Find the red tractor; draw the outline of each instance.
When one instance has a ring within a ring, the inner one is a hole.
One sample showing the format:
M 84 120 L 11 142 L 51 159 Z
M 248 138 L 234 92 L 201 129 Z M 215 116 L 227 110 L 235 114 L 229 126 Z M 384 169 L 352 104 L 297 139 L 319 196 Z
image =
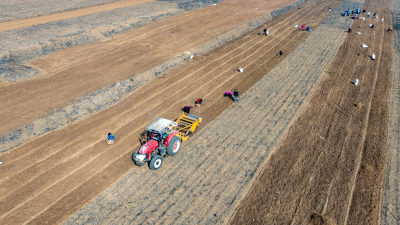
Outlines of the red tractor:
M 147 126 L 145 131 L 141 135 L 140 139 L 142 146 L 132 154 L 132 161 L 138 166 L 142 166 L 148 161 L 150 169 L 155 170 L 159 169 L 162 165 L 163 161 L 163 157 L 176 155 L 180 150 L 182 142 L 186 141 L 194 131 L 201 121 L 201 118 L 196 116 L 184 113 L 174 122 L 170 120 L 162 118 L 157 119 Z

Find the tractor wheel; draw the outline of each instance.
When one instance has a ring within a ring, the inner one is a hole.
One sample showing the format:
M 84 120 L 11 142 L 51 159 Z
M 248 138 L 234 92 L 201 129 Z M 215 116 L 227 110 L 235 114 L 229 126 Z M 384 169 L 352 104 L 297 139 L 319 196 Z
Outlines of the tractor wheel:
M 137 162 L 135 159 L 137 154 L 138 154 L 139 149 L 135 151 L 132 156 L 132 160 L 135 164 L 136 165 L 140 167 L 144 165 L 144 163 Z
M 157 156 L 154 156 L 151 160 L 149 164 L 150 169 L 155 170 L 159 169 L 162 165 L 163 161 L 162 157 L 159 155 L 155 155 Z
M 181 146 L 182 142 L 181 138 L 177 137 L 179 136 L 174 136 L 171 140 L 168 145 L 167 151 L 168 155 L 174 156 L 175 155 L 180 151 Z

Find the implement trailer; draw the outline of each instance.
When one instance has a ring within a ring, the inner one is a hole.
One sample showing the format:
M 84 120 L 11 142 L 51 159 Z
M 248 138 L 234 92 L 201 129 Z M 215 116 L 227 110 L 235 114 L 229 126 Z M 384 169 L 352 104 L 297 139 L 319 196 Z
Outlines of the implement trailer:
M 179 137 L 181 137 L 182 141 L 185 142 L 194 132 L 197 127 L 201 123 L 202 119 L 202 118 L 199 117 L 194 115 L 183 113 L 182 115 L 178 117 L 179 118 L 175 120 L 176 125 L 175 129 L 179 132 Z

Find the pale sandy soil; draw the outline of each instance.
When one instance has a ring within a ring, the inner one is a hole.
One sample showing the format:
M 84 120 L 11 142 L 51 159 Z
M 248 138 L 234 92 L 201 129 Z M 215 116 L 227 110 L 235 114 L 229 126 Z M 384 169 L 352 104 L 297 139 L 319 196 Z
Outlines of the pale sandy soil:
M 400 207 L 399 202 L 400 194 L 399 190 L 400 182 L 399 166 L 400 166 L 399 160 L 400 158 L 399 154 L 400 150 L 400 76 L 400 69 L 399 65 L 400 59 L 400 1 L 396 0 L 392 0 L 391 3 L 392 16 L 395 39 L 394 40 L 393 67 L 393 74 L 391 91 L 389 125 L 389 136 L 387 146 L 388 153 L 387 154 L 387 165 L 382 205 L 381 224 L 397 224 L 400 220 Z

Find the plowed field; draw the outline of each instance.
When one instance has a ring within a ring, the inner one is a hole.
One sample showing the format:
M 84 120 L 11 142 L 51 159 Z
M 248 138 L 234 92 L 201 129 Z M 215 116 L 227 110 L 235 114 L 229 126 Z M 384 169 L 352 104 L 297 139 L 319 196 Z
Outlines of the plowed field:
M 320 25 L 302 44 L 251 88 L 241 97 L 239 103 L 229 108 L 193 137 L 184 147 L 182 153 L 167 161 L 164 165 L 162 174 L 149 172 L 147 168 L 143 171 L 132 170 L 114 185 L 90 203 L 68 220 L 66 224 L 75 224 L 79 223 L 90 224 L 100 223 L 105 224 L 113 223 L 162 224 L 223 224 L 227 222 L 237 206 L 247 192 L 252 179 L 268 155 L 270 150 L 282 136 L 293 118 L 317 81 L 323 71 L 336 53 L 345 36 L 343 30 Z M 139 190 L 143 186 L 147 186 L 147 190 Z M 149 193 L 158 193 L 154 197 Z M 185 172 L 176 173 L 177 170 Z
M 0 23 L 0 32 L 2 32 L 10 30 L 23 28 L 51 22 L 56 21 L 68 19 L 91 14 L 130 6 L 140 4 L 146 2 L 153 1 L 151 0 L 128 0 L 126 1 L 113 3 L 81 9 L 70 11 L 54 14 L 44 15 L 36 17 L 24 19 L 17 20 L 13 20 L 5 22 Z
M 390 218 L 384 214 L 396 205 L 397 159 L 387 161 L 387 143 L 397 143 L 395 138 L 387 138 L 396 132 L 396 124 L 389 124 L 389 113 L 392 121 L 399 117 L 396 108 L 390 107 L 398 96 L 390 97 L 390 93 L 396 91 L 396 85 L 392 86 L 393 64 L 398 72 L 393 56 L 393 34 L 385 31 L 393 23 L 389 0 L 346 2 L 339 0 L 308 0 L 263 25 L 202 56 L 198 56 L 181 67 L 172 70 L 138 88 L 112 107 L 69 125 L 43 135 L 0 155 L 1 161 L 5 163 L 0 166 L 0 224 L 163 224 L 374 224 L 396 221 L 397 211 Z M 36 78 L 16 83 L 0 83 L 0 135 L 14 130 L 81 97 L 121 80 L 128 79 L 134 74 L 145 72 L 190 49 L 201 45 L 240 24 L 260 16 L 268 16 L 271 10 L 290 4 L 295 1 L 261 0 L 227 0 L 218 4 L 171 17 L 116 36 L 106 41 L 70 48 L 35 60 L 31 63 L 45 72 Z M 161 170 L 153 171 L 146 166 L 138 167 L 132 163 L 131 155 L 139 146 L 138 136 L 150 122 L 159 117 L 173 119 L 181 113 L 180 108 L 193 102 L 198 97 L 204 98 L 203 104 L 191 112 L 204 118 L 201 127 L 176 156 L 165 158 Z M 352 20 L 339 16 L 344 8 L 360 6 L 378 14 L 379 18 Z M 240 91 L 240 100 L 236 104 L 222 94 L 235 88 Z M 105 136 L 111 130 L 116 136 L 115 145 L 106 145 Z M 386 201 L 382 201 L 387 164 L 395 169 L 387 170 L 387 184 Z M 305 24 L 313 29 L 311 33 L 294 28 L 295 24 Z M 78 12 L 91 13 L 107 9 L 101 5 Z M 47 21 L 75 13 L 71 11 L 64 14 L 51 14 Z M 270 36 L 258 35 L 264 27 L 269 27 Z M 109 4 L 134 4 L 138 1 L 133 0 Z M 396 158 L 397 154 L 392 149 L 388 155 Z M 361 48 L 361 42 L 369 45 L 367 49 Z M 236 71 L 239 66 L 245 69 L 243 73 Z M 350 24 L 353 32 L 345 32 Z M 371 23 L 376 24 L 374 29 L 367 27 Z M 375 61 L 370 58 L 372 53 L 376 54 Z M 354 79 L 359 79 L 358 85 L 353 84 Z M 284 55 L 276 54 L 283 49 Z
M 315 28 L 328 15 L 327 6 L 335 7 L 330 1 L 309 1 L 299 8 L 292 9 L 290 13 L 277 17 L 268 25 L 271 29 L 271 35 L 267 37 L 257 35 L 258 31 L 254 31 L 204 57 L 200 57 L 186 66 L 153 81 L 138 90 L 113 108 L 97 114 L 91 118 L 56 131 L 30 142 L 1 156 L 6 163 L 0 173 L 2 177 L 0 190 L 3 196 L 0 200 L 1 223 L 53 223 L 61 221 L 80 207 L 87 201 L 94 197 L 133 167 L 130 156 L 137 145 L 137 136 L 151 120 L 161 116 L 169 118 L 173 115 L 178 115 L 180 106 L 191 103 L 196 97 L 201 96 L 205 99 L 204 105 L 195 112 L 204 118 L 204 126 L 232 103 L 228 100 L 220 97 L 226 89 L 237 87 L 241 93 L 249 88 L 302 42 L 307 38 L 310 33 L 297 30 L 291 25 L 305 23 Z M 116 132 L 117 143 L 111 147 L 105 144 L 103 135 L 111 130 Z M 246 72 L 239 74 L 236 70 L 240 64 Z M 281 57 L 276 54 L 282 48 L 286 54 Z M 184 172 L 183 168 L 175 168 L 174 173 Z M 71 64 L 80 63 L 71 57 Z M 147 169 L 134 169 L 141 173 Z M 182 162 L 190 163 L 190 160 L 181 159 Z M 25 163 L 28 158 L 30 163 Z
M 62 108 L 79 97 L 90 93 L 124 79 L 128 79 L 137 73 L 141 73 L 163 63 L 169 59 L 233 29 L 236 25 L 267 14 L 272 10 L 295 2 L 291 0 L 281 1 L 268 1 L 256 0 L 248 1 L 244 6 L 240 0 L 230 0 L 216 5 L 185 13 L 127 32 L 108 41 L 95 43 L 72 48 L 57 52 L 47 57 L 34 60 L 33 65 L 44 71 L 43 75 L 35 79 L 14 83 L 0 83 L 0 100 L 1 104 L 0 113 L 0 134 L 6 134 L 56 109 Z
M 390 104 L 389 135 L 388 142 L 387 165 L 385 181 L 385 187 L 383 196 L 382 209 L 381 224 L 389 225 L 398 223 L 400 220 L 400 200 L 399 202 L 400 194 L 400 177 L 399 173 L 400 161 L 400 107 L 399 109 L 400 101 L 400 66 L 398 62 L 400 62 L 400 0 L 392 0 L 391 3 L 392 16 L 394 32 L 394 38 L 393 69 L 392 87 Z
M 273 223 L 278 224 L 303 224 L 307 222 L 333 224 L 379 224 L 380 220 L 382 194 L 385 172 L 389 101 L 392 71 L 392 44 L 393 34 L 385 31 L 387 24 L 392 24 L 388 1 L 366 1 L 363 8 L 372 9 L 385 18 L 385 25 L 378 19 L 357 20 L 353 22 L 352 29 L 363 33 L 359 36 L 354 32 L 349 34 L 330 67 L 313 92 L 304 108 L 266 164 L 264 170 L 240 207 L 231 224 Z M 351 83 L 356 77 L 361 81 L 357 87 Z M 361 43 L 366 43 L 370 47 L 366 51 L 360 47 Z M 377 60 L 371 60 L 370 56 L 373 51 L 377 56 Z M 376 26 L 373 30 L 367 26 L 373 22 Z

